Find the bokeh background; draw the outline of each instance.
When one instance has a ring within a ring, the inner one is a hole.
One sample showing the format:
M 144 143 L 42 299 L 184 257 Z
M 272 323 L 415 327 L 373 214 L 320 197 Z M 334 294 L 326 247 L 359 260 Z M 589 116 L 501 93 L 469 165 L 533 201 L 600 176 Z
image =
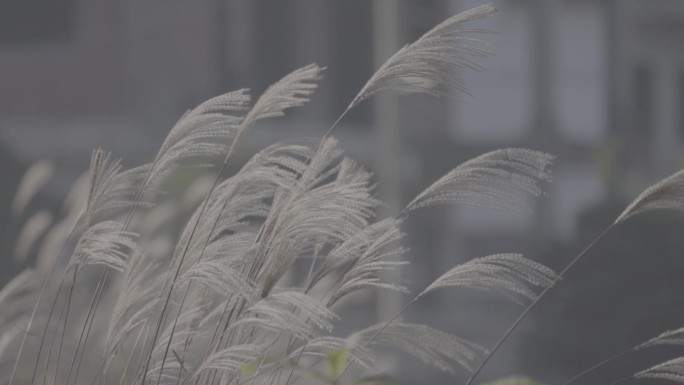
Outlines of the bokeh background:
M 380 193 L 392 214 L 428 184 L 466 159 L 501 147 L 527 147 L 556 154 L 555 179 L 530 213 L 512 213 L 464 207 L 435 208 L 416 213 L 406 224 L 411 265 L 400 273 L 418 289 L 457 262 L 492 253 L 519 252 L 559 269 L 614 220 L 627 203 L 646 186 L 684 167 L 684 2 L 676 0 L 500 0 L 496 16 L 476 24 L 496 32 L 486 36 L 497 55 L 482 61 L 487 70 L 464 74 L 474 97 L 462 95 L 452 99 L 386 96 L 371 100 L 349 114 L 333 132 L 351 155 L 377 172 Z M 34 162 L 45 159 L 55 163 L 55 177 L 26 215 L 42 206 L 58 208 L 70 185 L 87 167 L 91 149 L 98 146 L 113 150 L 129 167 L 151 160 L 170 127 L 181 114 L 206 99 L 229 90 L 248 87 L 255 96 L 287 72 L 313 62 L 329 67 L 311 103 L 281 119 L 261 122 L 244 141 L 238 154 L 243 158 L 279 138 L 322 135 L 384 59 L 443 19 L 483 2 L 448 0 L 280 0 L 111 1 L 103 0 L 1 0 L 0 7 L 0 229 L 3 255 L 0 278 L 4 282 L 23 267 L 11 258 L 11 245 L 22 220 L 9 217 L 9 205 L 22 172 Z M 562 381 L 589 365 L 664 331 L 684 325 L 684 245 L 681 216 L 649 214 L 618 227 L 533 311 L 483 373 L 483 380 L 510 374 L 527 374 L 548 382 Z M 491 346 L 523 308 L 489 295 L 448 291 L 429 296 L 406 316 Z M 358 326 L 391 315 L 406 298 L 373 293 L 345 310 Z M 453 383 L 468 377 L 443 375 L 398 355 L 386 362 L 404 383 Z M 665 358 L 658 352 L 629 357 L 589 380 L 615 379 Z

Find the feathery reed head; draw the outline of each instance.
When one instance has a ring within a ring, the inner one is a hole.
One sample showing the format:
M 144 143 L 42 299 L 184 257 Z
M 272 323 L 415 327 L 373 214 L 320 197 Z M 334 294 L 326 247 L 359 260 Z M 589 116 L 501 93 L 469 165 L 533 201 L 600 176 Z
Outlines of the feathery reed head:
M 684 383 L 684 357 L 679 357 L 651 367 L 645 370 L 639 372 L 634 375 L 634 378 L 641 379 L 649 379 L 647 378 L 656 379 L 667 380 L 678 383 Z
M 435 182 L 416 197 L 406 207 L 405 212 L 437 204 L 454 203 L 463 203 L 494 208 L 514 210 L 526 207 L 525 200 L 526 196 L 539 196 L 542 191 L 538 184 L 541 181 L 548 181 L 552 178 L 548 169 L 554 160 L 554 156 L 542 152 L 524 149 L 510 148 L 490 152 L 465 162 Z
M 438 96 L 447 94 L 446 88 L 451 87 L 468 94 L 468 90 L 458 72 L 461 68 L 478 70 L 482 67 L 474 60 L 491 55 L 486 42 L 468 36 L 472 34 L 481 33 L 486 31 L 469 28 L 461 28 L 464 23 L 489 16 L 497 11 L 492 5 L 484 5 L 458 14 L 437 25 L 414 42 L 403 47 L 385 62 L 370 78 L 348 107 L 350 109 L 379 92 L 388 90 L 403 93 L 420 93 Z
M 633 201 L 624 210 L 615 221 L 616 224 L 622 222 L 635 215 L 652 210 L 663 209 L 684 210 L 684 170 L 682 170 L 652 185 L 645 190 Z

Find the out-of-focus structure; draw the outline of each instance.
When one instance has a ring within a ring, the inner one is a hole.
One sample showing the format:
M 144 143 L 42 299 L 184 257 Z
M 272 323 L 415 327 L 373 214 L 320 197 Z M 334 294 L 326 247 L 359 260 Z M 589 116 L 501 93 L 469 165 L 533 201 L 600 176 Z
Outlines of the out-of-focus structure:
M 473 156 L 501 147 L 530 147 L 558 155 L 554 184 L 532 213 L 503 213 L 459 207 L 420 213 L 408 223 L 415 265 L 405 274 L 418 285 L 460 260 L 496 252 L 520 250 L 538 255 L 570 244 L 577 251 L 595 228 L 582 229 L 581 213 L 610 201 L 625 202 L 646 185 L 684 166 L 684 1 L 592 0 L 496 0 L 500 13 L 480 25 L 497 32 L 488 36 L 497 55 L 483 62 L 487 71 L 465 75 L 475 98 L 433 99 L 424 97 L 392 98 L 371 103 L 351 113 L 334 132 L 355 157 L 377 167 L 382 193 L 398 205 L 409 200 L 414 193 L 457 164 Z M 311 104 L 284 120 L 275 120 L 252 131 L 245 146 L 255 148 L 283 137 L 323 134 L 384 57 L 446 17 L 480 2 L 423 0 L 407 2 L 294 0 L 290 1 L 141 1 L 11 0 L 0 3 L 0 147 L 23 165 L 44 157 L 56 160 L 64 175 L 56 190 L 63 191 L 72 177 L 85 168 L 91 147 L 104 146 L 122 155 L 128 164 L 149 160 L 170 126 L 185 110 L 218 93 L 246 86 L 255 94 L 292 69 L 314 62 L 330 67 Z M 491 309 L 483 312 L 462 312 L 444 316 L 441 325 L 455 330 L 460 325 L 491 344 L 507 320 Z M 518 359 L 493 361 L 499 373 L 523 368 Z M 519 337 L 500 356 L 509 356 L 525 346 Z M 440 296 L 424 305 L 445 307 Z M 479 296 L 464 301 L 463 306 L 483 301 Z M 3 164 L 3 175 L 16 172 Z M 539 256 L 552 265 L 554 256 Z M 532 325 L 521 334 L 534 334 Z
M 34 2 L 6 1 L 1 5 L 0 66 L 3 87 L 0 93 L 0 124 L 3 142 L 25 161 L 47 156 L 82 163 L 73 153 L 86 153 L 91 145 L 109 146 L 144 157 L 181 112 L 210 96 L 234 88 L 249 87 L 258 92 L 283 73 L 313 61 L 329 66 L 327 76 L 312 105 L 290 121 L 311 126 L 307 133 L 317 134 L 339 113 L 374 68 L 374 51 L 389 49 L 373 46 L 373 23 L 383 14 L 371 2 L 358 3 L 303 0 L 273 3 L 264 1 L 134 2 L 43 0 Z M 399 108 L 402 160 L 393 163 L 399 167 L 411 162 L 402 182 L 412 186 L 421 181 L 421 169 L 433 169 L 426 178 L 472 154 L 503 146 L 537 147 L 559 155 L 558 177 L 545 211 L 540 211 L 539 229 L 551 236 L 571 238 L 574 234 L 574 217 L 580 207 L 599 201 L 609 188 L 606 178 L 620 174 L 620 188 L 639 188 L 643 182 L 637 175 L 662 176 L 681 164 L 684 132 L 681 109 L 684 91 L 684 56 L 679 39 L 684 28 L 684 4 L 678 1 L 515 1 L 501 2 L 499 14 L 483 26 L 498 32 L 489 36 L 497 56 L 485 61 L 486 72 L 466 75 L 476 98 L 461 97 L 458 101 L 412 98 Z M 396 7 L 398 45 L 409 41 L 443 18 L 479 2 L 473 1 L 408 2 Z M 354 148 L 372 134 L 371 109 L 349 115 L 337 134 L 350 137 L 348 146 Z M 427 147 L 432 154 L 429 159 L 412 155 Z M 294 130 L 277 128 L 289 136 Z M 513 228 L 523 229 L 517 220 Z

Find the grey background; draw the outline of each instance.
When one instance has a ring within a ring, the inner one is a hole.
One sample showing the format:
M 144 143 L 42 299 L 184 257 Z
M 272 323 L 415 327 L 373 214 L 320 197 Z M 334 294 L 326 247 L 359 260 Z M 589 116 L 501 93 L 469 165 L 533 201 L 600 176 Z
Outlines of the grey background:
M 478 25 L 498 32 L 484 37 L 492 43 L 497 56 L 483 61 L 487 71 L 466 74 L 474 98 L 438 99 L 423 96 L 381 97 L 349 113 L 334 133 L 353 156 L 378 172 L 381 193 L 393 210 L 410 200 L 420 189 L 466 159 L 500 147 L 528 147 L 556 154 L 555 179 L 532 213 L 506 213 L 463 207 L 437 208 L 417 213 L 407 222 L 410 267 L 401 272 L 416 290 L 457 262 L 492 253 L 515 251 L 560 269 L 618 215 L 627 202 L 648 185 L 684 166 L 684 1 L 585 0 L 494 0 L 500 12 Z M 4 238 L 3 281 L 17 271 L 7 251 L 19 224 L 11 221 L 6 210 L 22 171 L 40 158 L 56 162 L 58 175 L 40 197 L 44 205 L 57 205 L 71 183 L 87 166 L 90 150 L 98 145 L 115 151 L 128 167 L 150 160 L 174 121 L 186 110 L 221 92 L 249 86 L 255 96 L 285 73 L 313 62 L 329 67 L 311 103 L 281 119 L 262 123 L 249 134 L 240 151 L 245 156 L 282 137 L 322 135 L 384 58 L 443 19 L 482 2 L 472 1 L 223 0 L 165 1 L 4 0 L 0 2 L 0 168 L 4 182 L 0 189 L 0 229 Z M 563 380 L 592 363 L 684 322 L 681 217 L 666 214 L 642 216 L 612 232 L 532 313 L 483 373 L 482 379 L 523 372 L 549 382 Z M 482 294 L 447 292 L 432 295 L 406 316 L 474 339 L 490 347 L 522 308 Z M 387 318 L 403 299 L 380 294 L 344 311 L 360 325 L 376 317 Z M 448 377 L 410 361 L 388 361 L 406 382 L 452 383 L 467 376 Z M 612 380 L 662 359 L 655 352 L 635 357 L 604 372 Z

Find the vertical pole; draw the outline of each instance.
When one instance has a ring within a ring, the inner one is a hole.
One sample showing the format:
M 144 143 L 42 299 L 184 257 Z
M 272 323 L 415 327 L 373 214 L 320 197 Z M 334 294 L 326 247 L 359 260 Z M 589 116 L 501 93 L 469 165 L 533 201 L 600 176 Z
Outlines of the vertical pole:
M 668 175 L 676 166 L 679 140 L 677 129 L 677 117 L 678 111 L 677 100 L 678 86 L 680 85 L 677 68 L 669 57 L 665 57 L 655 61 L 653 107 L 654 108 L 653 119 L 654 136 L 652 146 L 652 152 L 654 155 L 654 164 L 659 175 Z
M 606 29 L 606 58 L 603 71 L 603 76 L 606 80 L 606 92 L 608 113 L 607 130 L 612 140 L 619 140 L 618 145 L 621 152 L 618 156 L 623 159 L 617 161 L 622 162 L 626 154 L 634 154 L 633 144 L 641 141 L 637 137 L 632 117 L 633 112 L 628 110 L 633 88 L 633 78 L 629 73 L 631 66 L 628 45 L 632 39 L 629 36 L 625 23 L 626 14 L 624 1 L 616 0 L 608 0 L 603 3 Z M 606 176 L 606 186 L 610 199 L 619 197 L 619 183 L 625 176 L 620 167 L 613 167 Z
M 377 176 L 379 184 L 379 194 L 381 199 L 388 204 L 389 213 L 396 213 L 399 205 L 400 182 L 398 172 L 398 164 L 400 157 L 400 146 L 398 134 L 399 124 L 399 112 L 396 97 L 389 93 L 381 93 L 374 98 L 374 118 L 376 138 L 376 156 L 375 163 Z M 399 29 L 398 19 L 399 11 L 399 2 L 392 0 L 373 0 L 373 60 L 374 68 L 378 68 L 398 49 Z M 388 320 L 401 309 L 401 297 L 396 293 L 380 289 L 377 300 L 376 315 L 379 321 Z

